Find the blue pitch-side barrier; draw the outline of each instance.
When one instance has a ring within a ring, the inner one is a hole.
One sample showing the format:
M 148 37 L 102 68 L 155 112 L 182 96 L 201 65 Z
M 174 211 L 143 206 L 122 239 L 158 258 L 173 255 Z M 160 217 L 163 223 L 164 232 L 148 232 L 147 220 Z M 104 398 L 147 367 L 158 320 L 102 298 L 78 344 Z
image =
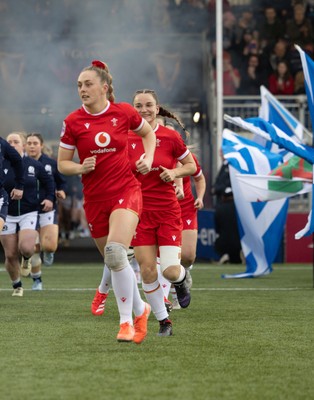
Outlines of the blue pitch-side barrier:
M 198 231 L 197 254 L 197 258 L 202 259 L 214 260 L 218 260 L 219 258 L 214 249 L 214 245 L 216 238 L 216 234 L 214 220 L 214 210 L 199 210 L 198 213 Z

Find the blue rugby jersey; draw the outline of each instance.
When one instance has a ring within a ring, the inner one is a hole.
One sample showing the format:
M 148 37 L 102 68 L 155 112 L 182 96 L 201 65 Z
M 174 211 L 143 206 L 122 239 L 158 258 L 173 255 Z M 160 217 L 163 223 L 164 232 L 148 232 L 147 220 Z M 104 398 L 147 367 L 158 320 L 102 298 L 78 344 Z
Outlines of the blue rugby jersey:
M 43 154 L 39 157 L 38 161 L 44 166 L 44 168 L 48 175 L 52 177 L 54 182 L 54 186 L 55 190 L 62 190 L 66 192 L 67 184 L 65 177 L 58 171 L 57 166 L 57 161 L 50 157 L 45 154 Z M 40 185 L 40 191 L 39 196 L 41 201 L 45 199 L 45 188 Z M 55 208 L 56 206 L 56 198 L 55 196 L 54 207 Z
M 42 207 L 39 203 L 43 200 L 39 200 L 39 183 L 45 191 L 45 195 L 43 199 L 47 199 L 54 202 L 55 198 L 54 187 L 54 182 L 52 178 L 45 170 L 43 165 L 39 162 L 27 156 L 22 157 L 24 168 L 24 189 L 23 198 L 20 200 L 15 200 L 9 199 L 9 204 L 8 215 L 15 216 L 22 215 L 30 212 L 37 211 L 41 212 Z M 4 188 L 9 194 L 14 187 L 15 179 L 15 171 L 10 161 L 4 159 L 3 166 L 3 171 L 5 176 L 4 183 Z
M 14 175 L 15 179 L 12 184 L 11 189 L 7 194 L 10 195 L 11 190 L 15 188 L 16 189 L 23 190 L 24 184 L 24 166 L 22 158 L 18 152 L 5 140 L 0 136 L 0 187 L 4 187 L 5 175 L 3 164 L 4 164 L 4 160 L 10 161 L 14 171 Z

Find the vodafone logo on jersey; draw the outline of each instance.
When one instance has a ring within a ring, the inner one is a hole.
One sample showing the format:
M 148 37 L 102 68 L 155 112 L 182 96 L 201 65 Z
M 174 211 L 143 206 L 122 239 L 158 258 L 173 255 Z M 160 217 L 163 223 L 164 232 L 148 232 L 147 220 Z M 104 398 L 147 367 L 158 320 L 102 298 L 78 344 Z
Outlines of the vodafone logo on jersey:
M 105 132 L 99 132 L 95 137 L 95 143 L 100 147 L 107 147 L 110 143 L 111 139 L 109 134 Z
M 95 142 L 98 147 L 101 147 L 96 150 L 91 150 L 91 154 L 96 154 L 105 153 L 116 152 L 116 148 L 108 148 L 109 145 L 111 141 L 111 138 L 109 134 L 105 132 L 100 132 L 96 134 L 95 138 Z

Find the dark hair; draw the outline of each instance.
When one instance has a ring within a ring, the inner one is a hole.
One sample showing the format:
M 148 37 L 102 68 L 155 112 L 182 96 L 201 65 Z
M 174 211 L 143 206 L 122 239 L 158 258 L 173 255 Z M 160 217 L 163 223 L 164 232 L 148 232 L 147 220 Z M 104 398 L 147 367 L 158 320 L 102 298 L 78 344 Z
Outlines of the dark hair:
M 151 94 L 154 99 L 155 99 L 156 103 L 159 107 L 159 111 L 158 115 L 162 117 L 171 118 L 169 119 L 174 119 L 183 130 L 184 131 L 186 136 L 189 137 L 190 135 L 182 121 L 173 113 L 164 107 L 165 106 L 160 105 L 158 97 L 155 91 L 150 89 L 140 89 L 142 90 L 137 90 L 133 96 L 133 104 L 135 98 L 137 94 Z
M 28 133 L 26 137 L 26 139 L 30 137 L 37 137 L 42 145 L 43 145 L 44 141 L 44 140 L 41 134 L 36 132 L 30 132 L 32 133 Z
M 112 78 L 111 74 L 110 74 L 108 66 L 103 62 L 96 60 L 91 63 L 93 64 L 85 68 L 81 71 L 95 71 L 96 73 L 99 77 L 102 83 L 105 82 L 108 84 L 109 88 L 107 97 L 109 101 L 114 102 L 115 98 L 113 91 Z
M 279 77 L 278 68 L 279 64 L 283 64 L 286 65 L 287 70 L 286 71 L 284 75 L 284 79 L 286 80 L 290 78 L 291 74 L 289 64 L 286 60 L 281 60 L 279 61 L 278 62 L 276 68 L 275 74 L 277 78 Z

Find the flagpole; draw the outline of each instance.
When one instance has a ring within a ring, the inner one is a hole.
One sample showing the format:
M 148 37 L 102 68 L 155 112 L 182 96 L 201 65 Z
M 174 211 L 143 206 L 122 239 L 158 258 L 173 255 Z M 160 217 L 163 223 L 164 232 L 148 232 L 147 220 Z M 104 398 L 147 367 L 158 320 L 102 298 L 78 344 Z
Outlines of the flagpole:
M 314 290 L 314 231 L 312 234 L 312 287 Z M 312 180 L 313 178 L 312 184 L 311 203 L 310 201 L 312 213 L 313 213 L 313 195 L 314 179 L 314 175 L 313 176 Z M 313 173 L 314 174 L 314 165 L 313 163 L 312 168 L 312 175 Z M 314 134 L 313 136 L 313 140 L 312 147 L 314 147 Z
M 312 141 L 312 146 L 314 149 L 314 97 L 313 88 L 314 66 L 314 62 L 301 48 L 301 47 L 295 44 L 295 48 L 299 51 L 302 64 L 306 92 L 308 103 L 309 111 L 311 119 L 312 125 L 312 134 L 313 132 Z M 309 229 L 311 230 L 312 234 L 313 251 L 312 252 L 312 271 L 313 289 L 314 287 L 314 233 L 313 224 L 314 202 L 314 195 L 313 191 L 314 185 L 314 174 L 313 176 L 312 188 L 311 211 L 311 217 L 310 215 L 311 221 L 311 225 Z M 314 163 L 313 165 L 313 173 L 314 171 Z
M 217 170 L 219 170 L 221 162 L 219 155 L 219 153 L 222 143 L 223 117 L 223 61 L 222 63 L 223 55 L 223 41 L 222 18 L 223 6 L 222 1 L 216 1 L 216 141 L 216 164 Z

